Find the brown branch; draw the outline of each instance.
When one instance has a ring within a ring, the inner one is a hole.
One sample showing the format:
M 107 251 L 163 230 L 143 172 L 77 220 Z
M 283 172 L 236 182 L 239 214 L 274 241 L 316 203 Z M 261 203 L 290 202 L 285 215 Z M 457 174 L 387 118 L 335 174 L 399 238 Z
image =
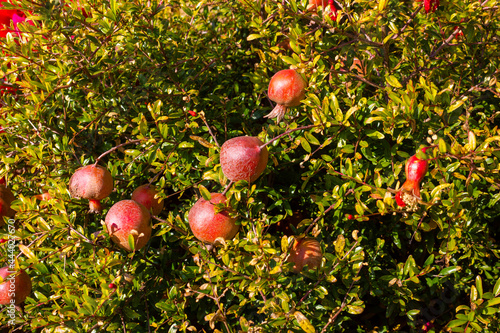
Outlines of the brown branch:
M 101 158 L 114 151 L 119 148 L 129 144 L 138 143 L 142 141 L 142 139 L 135 139 L 137 140 L 132 140 L 118 145 L 101 154 L 96 160 L 94 164 L 96 167 Z

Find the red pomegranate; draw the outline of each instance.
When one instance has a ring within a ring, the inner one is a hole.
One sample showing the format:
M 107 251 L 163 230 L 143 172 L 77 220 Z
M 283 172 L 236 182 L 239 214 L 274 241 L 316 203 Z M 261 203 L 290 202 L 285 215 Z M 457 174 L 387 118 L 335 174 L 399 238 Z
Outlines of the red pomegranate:
M 0 304 L 4 305 L 13 304 L 17 305 L 23 302 L 30 294 L 32 289 L 32 285 L 30 276 L 22 269 L 18 272 L 10 271 L 8 266 L 0 268 L 0 275 L 3 279 L 3 283 L 0 284 Z
M 0 185 L 0 227 L 4 225 L 5 223 L 3 218 L 4 216 L 10 218 L 14 217 L 16 213 L 11 207 L 11 203 L 15 200 L 15 198 L 12 192 L 4 185 Z
M 100 201 L 110 195 L 113 190 L 113 178 L 108 170 L 101 166 L 92 164 L 77 169 L 70 179 L 69 184 L 69 189 L 70 193 L 73 198 L 81 198 L 90 200 L 90 210 L 93 212 L 101 212 L 101 206 Z
M 408 159 L 405 166 L 405 170 L 406 180 L 399 191 L 397 193 L 395 198 L 398 205 L 402 207 L 409 205 L 413 209 L 420 198 L 420 185 L 428 169 L 428 161 L 420 159 L 415 154 Z M 421 150 L 425 153 L 428 148 L 424 148 Z
M 226 207 L 220 208 L 215 205 L 226 203 L 226 198 L 223 194 L 217 193 L 211 193 L 211 199 L 208 201 L 201 197 L 192 207 L 188 215 L 188 219 L 190 227 L 195 237 L 201 241 L 208 243 L 213 244 L 218 237 L 221 237 L 226 240 L 231 239 L 236 235 L 239 229 L 239 225 L 236 225 L 236 219 L 230 216 L 230 210 Z
M 155 197 L 158 192 L 153 185 L 145 184 L 138 187 L 133 191 L 131 199 L 144 205 L 148 210 L 152 212 L 153 215 L 159 215 L 162 210 L 164 206 L 164 202 L 159 199 Z
M 151 237 L 152 229 L 150 222 L 150 214 L 146 207 L 139 203 L 133 200 L 123 200 L 114 204 L 109 210 L 105 218 L 105 224 L 112 241 L 125 250 L 132 251 L 132 248 L 129 243 L 129 235 L 133 237 L 134 246 L 135 250 L 138 250 L 145 246 Z
M 268 89 L 268 97 L 277 104 L 273 110 L 267 115 L 264 117 L 271 118 L 277 118 L 277 122 L 280 122 L 289 107 L 293 107 L 298 106 L 305 95 L 305 91 L 307 87 L 307 83 L 298 72 L 292 69 L 286 69 L 278 72 L 271 78 Z
M 320 243 L 316 239 L 312 238 L 303 238 L 295 241 L 287 261 L 294 263 L 293 269 L 295 273 L 300 273 L 307 264 L 308 269 L 315 269 L 321 265 L 323 255 Z
M 240 136 L 228 140 L 222 145 L 220 155 L 220 162 L 223 173 L 231 181 L 245 180 L 252 182 L 258 178 L 266 168 L 268 159 L 268 151 L 266 146 L 262 147 L 263 145 L 262 141 L 256 137 L 244 136 Z

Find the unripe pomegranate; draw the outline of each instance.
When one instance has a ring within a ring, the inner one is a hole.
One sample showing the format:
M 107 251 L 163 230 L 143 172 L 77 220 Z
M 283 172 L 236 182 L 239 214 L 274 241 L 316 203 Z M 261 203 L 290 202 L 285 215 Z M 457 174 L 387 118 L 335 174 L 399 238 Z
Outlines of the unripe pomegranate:
M 304 239 L 295 240 L 289 256 L 287 261 L 294 263 L 293 269 L 295 273 L 300 273 L 307 264 L 308 269 L 314 269 L 320 266 L 323 257 L 321 248 L 320 244 L 316 239 L 312 238 L 302 238 Z
M 271 78 L 268 89 L 268 97 L 277 104 L 273 110 L 267 115 L 264 117 L 271 118 L 277 118 L 277 122 L 280 122 L 289 107 L 293 107 L 298 106 L 305 95 L 305 91 L 307 87 L 307 83 L 298 72 L 292 69 L 288 69 L 286 70 L 282 70 L 278 72 Z
M 23 302 L 30 294 L 32 289 L 32 285 L 30 276 L 22 269 L 18 272 L 10 271 L 8 266 L 0 268 L 0 275 L 3 279 L 3 283 L 0 284 L 0 304 L 5 305 L 9 304 L 13 304 L 17 305 Z
M 138 250 L 145 246 L 151 237 L 152 229 L 150 222 L 150 214 L 146 207 L 139 203 L 133 200 L 123 200 L 114 204 L 109 210 L 105 218 L 105 224 L 112 241 L 122 248 L 128 251 L 132 251 L 132 248 L 129 243 L 129 234 L 133 237 L 135 250 Z
M 231 181 L 245 180 L 252 182 L 258 178 L 266 168 L 268 159 L 268 151 L 266 146 L 262 147 L 263 145 L 262 141 L 256 137 L 244 136 L 240 136 L 228 140 L 222 145 L 220 155 L 220 162 L 223 173 Z
M 405 170 L 406 180 L 397 194 L 395 198 L 398 205 L 402 207 L 408 205 L 414 208 L 417 202 L 420 197 L 420 185 L 428 169 L 428 161 L 420 159 L 415 155 L 414 155 L 408 159 L 405 166 Z M 427 148 L 426 148 L 423 149 L 424 153 Z
M 12 192 L 4 185 L 0 185 L 0 227 L 4 225 L 5 223 L 3 219 L 4 216 L 10 218 L 15 217 L 13 216 L 17 213 L 11 208 L 11 204 L 15 199 L 15 198 Z
M 90 210 L 93 212 L 100 212 L 102 208 L 101 209 L 100 201 L 110 195 L 113 190 L 113 178 L 108 170 L 101 166 L 92 164 L 77 169 L 70 179 L 69 184 L 69 189 L 70 193 L 73 198 L 81 198 L 91 200 L 90 205 Z
M 164 202 L 154 196 L 158 193 L 153 185 L 145 184 L 138 187 L 133 191 L 131 199 L 142 204 L 154 215 L 159 215 L 162 210 L 164 206 Z
M 215 206 L 219 204 L 224 205 L 226 202 L 226 198 L 223 194 L 217 193 L 211 193 L 211 198 L 209 201 L 201 198 L 196 202 L 190 210 L 188 216 L 189 225 L 195 237 L 199 240 L 206 243 L 213 244 L 218 237 L 221 237 L 226 240 L 232 239 L 237 233 L 239 229 L 239 225 L 236 225 L 236 219 L 230 216 L 230 211 L 227 206 L 221 207 Z

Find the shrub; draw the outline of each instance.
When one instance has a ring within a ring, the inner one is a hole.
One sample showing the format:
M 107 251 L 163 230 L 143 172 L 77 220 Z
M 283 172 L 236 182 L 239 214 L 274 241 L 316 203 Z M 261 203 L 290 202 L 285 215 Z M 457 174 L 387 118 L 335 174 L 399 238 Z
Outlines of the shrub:
M 10 204 L 17 214 L 0 229 L 0 238 L 13 241 L 0 243 L 2 264 L 24 269 L 31 276 L 32 292 L 11 318 L 8 306 L 0 310 L 1 329 L 46 332 L 57 329 L 75 332 L 217 332 L 445 331 L 498 331 L 499 277 L 499 157 L 499 12 L 498 1 L 337 1 L 307 11 L 309 0 L 199 1 L 184 0 L 144 1 L 52 1 L 3 3 L 3 9 L 26 15 L 21 22 L 3 28 L 1 74 L 2 86 L 0 172 L 16 199 Z M 143 249 L 125 252 L 111 241 L 102 221 L 114 203 L 129 198 L 136 187 L 151 183 L 164 201 L 164 210 L 152 220 L 152 238 Z M 233 239 L 207 246 L 193 237 L 186 216 L 196 200 L 211 193 L 224 193 L 241 229 Z M 220 145 L 228 139 L 244 135 L 257 137 L 268 145 L 269 161 L 264 173 L 251 184 L 242 180 L 231 184 L 223 175 L 219 161 Z M 98 161 L 114 178 L 114 191 L 101 201 L 103 212 L 90 215 L 86 201 L 71 198 L 67 184 L 75 170 Z M 270 78 L 282 69 L 296 69 L 309 83 L 301 105 L 288 109 L 283 121 L 264 118 L 275 106 L 266 96 Z M 429 163 L 416 205 L 399 207 L 394 197 L 405 180 L 405 161 L 414 154 Z M 313 237 L 321 243 L 323 258 L 319 268 L 293 274 L 293 263 L 286 261 L 297 237 Z M 281 233 L 277 225 L 293 216 L 304 217 L 292 227 L 296 236 Z

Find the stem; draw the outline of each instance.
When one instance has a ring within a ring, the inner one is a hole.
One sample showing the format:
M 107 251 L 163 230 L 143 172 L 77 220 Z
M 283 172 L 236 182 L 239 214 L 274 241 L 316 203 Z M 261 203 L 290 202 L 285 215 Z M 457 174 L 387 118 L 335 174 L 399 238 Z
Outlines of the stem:
M 217 140 L 210 127 L 203 113 L 200 113 L 201 118 L 206 126 L 207 128 L 209 133 L 213 139 L 216 145 L 220 148 L 220 145 L 219 145 Z
M 226 187 L 222 193 L 222 195 L 224 195 L 225 196 L 229 189 L 230 189 L 234 182 L 232 181 L 230 181 L 230 182 Z
M 134 140 L 123 143 L 116 146 L 103 153 L 97 158 L 95 164 L 94 162 L 94 166 L 97 166 L 98 163 L 103 157 L 119 148 L 129 144 L 141 142 L 143 140 L 139 139 L 136 139 L 138 140 Z
M 179 232 L 185 236 L 188 234 L 186 231 L 172 224 L 171 224 L 167 221 L 163 219 L 159 218 L 155 216 L 152 216 L 152 218 L 156 220 L 166 224 L 175 230 Z
M 311 128 L 317 127 L 320 125 L 305 125 L 307 126 L 303 126 L 288 130 L 281 134 L 277 136 L 260 146 L 259 148 L 262 149 L 277 140 L 284 136 L 285 136 L 295 131 L 303 130 Z

